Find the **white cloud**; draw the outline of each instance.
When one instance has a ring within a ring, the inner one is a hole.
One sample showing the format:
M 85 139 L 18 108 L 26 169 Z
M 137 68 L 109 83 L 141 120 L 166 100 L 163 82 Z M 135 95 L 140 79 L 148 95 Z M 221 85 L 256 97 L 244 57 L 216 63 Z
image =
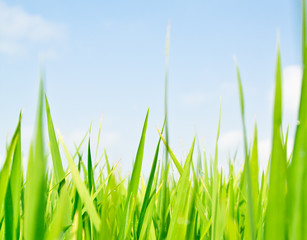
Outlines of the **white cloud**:
M 120 134 L 119 134 L 115 132 L 106 132 L 108 133 L 104 133 L 101 137 L 102 138 L 101 141 L 103 146 L 108 149 L 109 148 L 113 145 L 118 143 L 120 139 Z
M 1 52 L 7 55 L 13 55 L 24 54 L 25 52 L 25 50 L 23 46 L 17 43 L 5 41 L 0 41 L 0 52 Z
M 293 66 L 288 66 L 284 68 L 283 73 L 283 100 L 285 112 L 296 116 L 297 114 L 298 109 L 299 105 L 300 95 L 302 76 L 302 69 L 300 66 L 296 65 L 291 65 Z
M 194 93 L 190 93 L 186 95 L 184 95 L 181 99 L 182 102 L 185 107 L 196 107 L 202 105 L 205 101 L 205 95 L 203 93 L 195 92 Z
M 227 152 L 232 152 L 236 151 L 242 142 L 242 135 L 241 131 L 237 130 L 233 130 L 225 133 L 221 135 L 219 142 L 219 145 L 222 151 Z
M 45 62 L 46 60 L 55 59 L 57 56 L 57 52 L 53 49 L 48 49 L 50 50 L 40 51 L 39 54 L 39 58 L 41 62 Z
M 20 7 L 11 7 L 0 1 L 0 52 L 10 55 L 14 55 L 18 54 L 23 53 L 30 47 L 36 44 L 49 44 L 55 42 L 62 41 L 65 37 L 65 29 L 62 25 L 53 23 L 44 19 L 44 18 L 38 15 L 33 15 L 26 12 Z

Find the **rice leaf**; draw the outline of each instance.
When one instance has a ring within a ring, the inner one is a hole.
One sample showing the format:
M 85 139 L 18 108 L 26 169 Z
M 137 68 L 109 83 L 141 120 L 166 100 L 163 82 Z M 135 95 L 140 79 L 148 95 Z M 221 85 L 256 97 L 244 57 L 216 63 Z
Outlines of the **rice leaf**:
M 137 193 L 139 182 L 141 170 L 143 158 L 144 148 L 145 142 L 145 138 L 147 127 L 148 119 L 149 109 L 148 109 L 145 120 L 141 137 L 135 160 L 131 177 L 128 188 L 128 197 L 131 193 L 132 194 L 137 197 Z
M 161 139 L 161 137 L 160 136 L 156 149 L 154 159 L 152 164 L 151 171 L 149 177 L 143 202 L 140 214 L 138 226 L 137 231 L 137 235 L 139 238 L 142 227 L 142 226 L 144 219 L 146 210 L 149 204 L 149 199 L 153 183 L 156 169 L 158 158 L 159 150 Z M 165 123 L 164 121 L 161 132 L 163 132 L 163 131 Z
M 62 181 L 65 175 L 64 170 L 62 164 L 60 153 L 56 136 L 50 110 L 49 104 L 47 98 L 46 94 L 45 97 L 46 110 L 47 120 L 48 131 L 50 146 L 50 150 L 53 163 L 53 167 L 55 176 L 55 181 L 58 182 Z
M 43 92 L 44 94 L 43 85 L 43 80 L 41 80 L 40 84 L 38 105 L 37 116 L 37 120 L 35 132 L 34 143 L 31 148 L 28 163 L 27 175 L 26 180 L 27 181 L 25 191 L 25 201 L 24 224 L 24 236 L 26 240 L 33 239 L 43 239 L 45 232 L 46 225 L 45 218 L 47 182 L 46 173 L 46 158 L 44 154 L 43 120 Z
M 248 149 L 247 136 L 245 121 L 244 104 L 243 90 L 242 87 L 241 78 L 238 66 L 236 62 L 237 81 L 238 79 L 239 93 L 240 99 L 241 115 L 243 128 L 244 144 L 244 150 L 245 156 L 244 169 L 246 181 L 247 192 L 247 196 L 248 216 L 249 224 L 250 238 L 253 240 L 255 239 L 255 235 L 254 222 L 255 221 L 254 214 L 255 216 L 254 210 L 253 199 L 257 196 L 253 196 L 253 190 L 254 188 L 252 184 L 252 178 L 250 158 Z
M 78 192 L 80 197 L 82 200 L 85 206 L 85 208 L 89 216 L 97 231 L 99 230 L 100 225 L 101 221 L 98 215 L 94 205 L 86 188 L 79 174 L 79 172 L 75 165 L 73 160 L 69 153 L 67 148 L 64 143 L 62 136 L 59 133 L 59 138 L 64 150 L 68 163 L 70 169 L 73 182 Z
M 20 120 L 19 118 L 19 122 L 11 141 L 7 150 L 5 161 L 0 173 L 0 186 L 1 184 L 0 193 L 0 213 L 3 208 L 5 197 L 7 190 L 12 162 L 13 155 L 18 141 L 18 136 L 20 133 Z M 0 215 L 1 217 L 1 213 Z
M 88 167 L 87 165 L 88 173 L 88 186 L 90 194 L 93 192 L 95 192 L 95 187 L 94 174 L 92 165 L 92 161 L 90 145 L 90 139 L 89 137 L 88 146 Z
M 278 45 L 277 55 L 276 78 L 275 98 L 274 105 L 273 130 L 272 155 L 270 170 L 270 178 L 268 198 L 268 203 L 266 215 L 265 239 L 284 239 L 286 230 L 286 221 L 285 223 L 286 215 L 286 204 L 285 200 L 286 194 L 286 158 L 281 136 L 282 124 L 282 91 L 281 68 L 281 62 L 279 46 Z
M 17 140 L 12 163 L 11 172 L 8 185 L 7 187 L 7 191 L 5 199 L 5 215 L 6 239 L 18 239 L 20 227 L 19 228 L 20 222 L 20 208 L 19 204 L 21 195 L 21 191 L 20 191 L 22 180 L 21 157 L 21 136 L 20 129 L 21 115 L 20 113 L 19 121 L 18 126 L 19 124 L 18 131 Z
M 59 199 L 58 198 L 56 209 L 54 215 L 47 232 L 46 231 L 45 239 L 48 240 L 60 239 L 60 238 L 64 233 L 65 229 L 68 227 L 70 216 L 70 203 L 69 199 L 70 199 L 68 190 L 66 185 L 65 183 L 61 189 Z
M 192 145 L 186 160 L 183 172 L 178 182 L 177 200 L 175 203 L 174 208 L 173 215 L 171 219 L 170 225 L 168 230 L 167 239 L 176 239 L 185 238 L 187 221 L 187 204 L 189 195 L 190 185 L 189 174 L 190 176 L 190 170 L 194 148 L 195 138 L 194 139 Z

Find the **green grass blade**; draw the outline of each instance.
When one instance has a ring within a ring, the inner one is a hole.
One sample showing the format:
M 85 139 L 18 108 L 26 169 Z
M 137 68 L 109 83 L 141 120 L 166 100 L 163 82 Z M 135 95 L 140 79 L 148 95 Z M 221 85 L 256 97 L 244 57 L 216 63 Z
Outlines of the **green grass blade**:
M 131 193 L 132 194 L 135 196 L 137 196 L 137 194 L 139 183 L 140 176 L 143 158 L 144 148 L 145 142 L 145 138 L 147 127 L 148 121 L 149 109 L 148 109 L 143 127 L 143 128 L 139 145 L 136 156 L 134 164 L 130 182 L 129 181 L 128 192 L 128 197 Z
M 210 186 L 209 185 L 209 180 L 208 165 L 206 156 L 206 152 L 204 150 L 204 184 L 205 188 L 208 193 L 207 195 L 205 194 L 204 193 L 205 201 L 205 205 L 210 209 L 212 208 L 211 204 L 212 204 L 211 196 L 209 195 L 212 193 L 209 193 Z
M 95 188 L 94 175 L 92 164 L 91 150 L 90 147 L 90 139 L 89 137 L 88 146 L 88 167 L 87 165 L 88 173 L 88 183 L 89 191 L 90 193 L 95 192 Z
M 185 237 L 186 232 L 187 228 L 186 225 L 188 210 L 187 206 L 189 195 L 190 186 L 190 182 L 189 178 L 191 165 L 193 154 L 195 139 L 196 138 L 194 138 L 190 151 L 186 160 L 183 172 L 178 182 L 178 190 L 174 207 L 173 214 L 171 218 L 170 225 L 168 230 L 167 239 L 184 239 Z
M 211 173 L 211 180 L 213 177 L 212 184 L 212 228 L 211 239 L 215 239 L 218 234 L 217 229 L 218 208 L 218 201 L 217 201 L 219 197 L 219 182 L 218 163 L 218 142 L 220 133 L 221 115 L 221 107 L 220 105 L 219 116 L 218 127 L 216 139 L 215 150 L 214 162 L 213 171 L 214 174 L 212 175 Z
M 13 223 L 14 219 L 13 218 L 14 214 L 13 209 L 13 204 L 12 197 L 11 186 L 9 183 L 7 187 L 7 192 L 5 198 L 5 239 L 14 239 L 14 227 Z
M 77 190 L 75 190 L 74 202 L 72 214 L 72 219 L 76 213 L 77 212 L 80 200 L 79 200 L 80 198 Z M 81 162 L 82 158 L 80 154 L 78 156 L 79 159 L 78 164 L 78 170 L 80 173 L 81 166 Z
M 306 109 L 307 105 L 307 73 L 306 69 L 307 59 L 306 25 L 306 3 L 305 0 L 302 3 L 302 47 L 303 71 L 301 91 L 298 119 L 293 150 L 293 155 L 291 165 L 290 165 L 288 181 L 289 181 L 288 200 L 290 220 L 289 233 L 289 237 L 292 239 L 302 239 L 307 236 L 307 232 L 304 230 L 307 219 L 306 215 L 307 211 L 306 208 L 301 209 L 303 205 L 306 205 L 306 195 L 307 181 L 306 177 L 307 173 L 307 159 L 306 155 L 307 145 L 306 137 L 307 133 L 307 113 Z
M 6 225 L 5 223 L 6 231 L 6 239 L 18 239 L 19 234 L 20 214 L 20 202 L 21 192 L 20 190 L 22 181 L 21 156 L 21 138 L 20 127 L 18 127 L 18 132 L 16 145 L 13 157 L 13 159 L 10 178 L 9 179 L 5 201 L 5 213 Z M 19 126 L 21 119 L 21 115 L 20 113 L 19 122 Z M 11 227 L 8 226 L 11 225 Z
M 161 133 L 157 127 L 158 134 L 159 132 L 160 137 L 165 145 L 166 148 L 174 163 L 180 175 L 183 173 L 183 169 L 180 163 L 173 152 L 168 143 Z
M 251 239 L 253 240 L 255 239 L 254 214 L 254 207 L 253 203 L 254 199 L 252 188 L 253 189 L 252 183 L 252 179 L 250 163 L 250 158 L 248 149 L 247 136 L 245 121 L 244 104 L 243 90 L 241 80 L 241 78 L 238 66 L 236 62 L 236 68 L 237 76 L 239 91 L 240 101 L 241 115 L 243 128 L 244 144 L 245 159 L 244 166 L 245 177 L 246 181 L 247 191 L 247 199 L 248 215 L 250 234 Z
M 105 149 L 104 152 L 104 153 L 106 161 L 107 168 L 108 174 L 111 172 L 111 169 L 108 157 Z
M 188 211 L 189 211 L 187 219 L 188 221 L 186 232 L 186 238 L 189 239 L 195 239 L 196 237 L 196 233 L 195 229 L 197 229 L 197 225 L 196 224 L 197 218 L 196 213 L 197 215 L 197 210 L 195 206 L 196 204 L 196 197 L 199 192 L 199 186 L 198 182 L 199 177 L 198 173 L 195 172 L 193 161 L 191 162 L 192 168 L 192 172 L 194 188 L 192 192 L 191 191 L 191 196 L 189 200 L 188 207 Z M 198 163 L 199 165 L 199 161 L 200 155 L 198 155 Z
M 33 149 L 33 154 L 31 154 L 29 159 L 27 173 L 27 180 L 25 192 L 25 201 L 24 224 L 25 236 L 24 236 L 26 240 L 33 239 L 43 239 L 45 232 L 46 223 L 45 222 L 46 194 L 47 190 L 46 175 L 46 158 L 44 154 L 43 122 L 43 91 L 43 80 L 40 84 L 37 119 L 34 142 Z
M 286 188 L 286 158 L 281 136 L 282 122 L 282 91 L 281 68 L 281 63 L 279 47 L 278 45 L 277 59 L 276 78 L 275 99 L 274 106 L 273 129 L 272 157 L 271 161 L 270 178 L 267 210 L 266 217 L 265 235 L 265 239 L 285 239 L 286 227 L 285 223 L 286 204 L 285 200 Z
M 48 240 L 60 239 L 61 235 L 64 231 L 69 225 L 70 219 L 70 213 L 71 207 L 70 202 L 70 198 L 68 190 L 66 185 L 65 183 L 61 189 L 60 196 L 57 202 L 56 210 L 55 211 L 54 216 L 51 222 L 47 232 L 46 231 L 45 239 Z
M 257 127 L 255 123 L 254 130 L 254 139 L 253 143 L 251 156 L 250 160 L 251 164 L 250 163 L 251 171 L 251 181 L 253 201 L 253 209 L 255 214 L 254 215 L 254 223 L 256 223 L 256 219 L 257 219 L 256 215 L 258 206 L 259 184 L 258 175 L 259 175 L 258 156 L 257 129 Z
M 234 175 L 233 164 L 229 163 L 229 188 L 228 207 L 228 216 L 232 221 L 235 217 L 234 213 L 235 211 L 234 188 Z
M 15 150 L 18 139 L 18 135 L 20 134 L 20 119 L 19 122 L 11 141 L 7 150 L 7 152 L 4 164 L 0 172 L 0 186 L 1 184 L 0 193 L 0 216 L 2 215 L 1 210 L 3 209 L 5 197 L 9 180 L 10 173 L 12 162 L 13 155 Z
M 139 236 L 138 240 L 139 239 L 149 239 L 145 237 L 146 233 L 148 230 L 149 227 L 150 229 L 152 219 L 153 217 L 154 210 L 156 197 L 156 196 L 155 192 L 152 197 L 149 198 L 148 206 L 146 211 L 145 214 L 143 222 Z
M 97 161 L 97 157 L 99 146 L 101 133 L 102 123 L 103 118 L 101 114 L 100 126 L 99 124 L 99 126 L 98 135 L 96 148 L 95 159 L 95 163 Z
M 66 157 L 68 161 L 69 167 L 71 169 L 71 173 L 72 179 L 81 199 L 82 199 L 83 202 L 85 206 L 85 208 L 89 216 L 97 231 L 99 230 L 101 221 L 97 213 L 94 205 L 91 199 L 88 191 L 79 174 L 79 172 L 76 166 L 75 165 L 73 160 L 68 151 L 60 134 L 59 133 L 59 138 L 64 150 Z
M 160 212 L 161 216 L 160 229 L 159 239 L 163 239 L 166 237 L 168 226 L 167 212 L 168 198 L 167 200 L 168 192 L 168 187 L 167 189 L 168 180 L 167 182 L 168 176 L 168 165 L 169 167 L 168 151 L 165 151 L 162 169 L 162 176 L 161 178 L 163 183 L 161 193 L 161 203 Z M 167 95 L 168 91 L 168 72 L 169 58 L 170 36 L 170 21 L 167 27 L 166 43 L 165 48 L 165 79 L 164 100 L 164 107 L 165 129 L 165 137 L 167 145 L 169 144 L 168 123 L 168 99 Z
M 128 189 L 126 202 L 123 217 L 121 221 L 121 227 L 120 238 L 124 238 L 124 237 L 129 229 L 127 229 L 128 225 L 126 221 L 125 220 L 127 217 L 129 213 L 129 209 L 131 210 L 132 203 L 137 196 L 140 177 L 143 158 L 144 149 L 145 143 L 145 139 L 148 121 L 149 109 L 148 109 L 144 123 L 140 141 L 139 144 L 132 172 L 130 181 L 128 185 Z
M 56 182 L 60 182 L 63 179 L 65 175 L 64 170 L 62 164 L 60 153 L 56 136 L 50 110 L 49 104 L 47 98 L 46 94 L 45 97 L 46 111 L 47 119 L 48 133 L 49 137 L 50 147 L 51 157 L 52 157 L 54 173 Z
M 137 235 L 139 238 L 142 227 L 146 210 L 149 204 L 150 199 L 149 199 L 151 192 L 152 187 L 155 175 L 158 158 L 159 151 L 161 139 L 161 137 L 160 136 L 156 149 L 154 159 L 152 165 L 151 170 L 148 181 L 144 198 L 141 210 L 139 220 L 137 231 Z M 161 132 L 163 132 L 165 122 L 164 121 Z

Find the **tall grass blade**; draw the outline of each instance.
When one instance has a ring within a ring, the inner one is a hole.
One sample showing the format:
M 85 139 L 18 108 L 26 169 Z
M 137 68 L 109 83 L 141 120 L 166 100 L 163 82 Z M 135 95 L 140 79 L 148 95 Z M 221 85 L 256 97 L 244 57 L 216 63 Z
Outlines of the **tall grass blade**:
M 41 80 L 40 84 L 38 105 L 37 116 L 37 120 L 34 140 L 33 151 L 29 157 L 28 164 L 25 193 L 25 203 L 24 222 L 24 226 L 25 234 L 24 236 L 26 240 L 35 239 L 43 239 L 45 232 L 46 224 L 45 220 L 46 196 L 47 187 L 46 168 L 46 158 L 44 154 L 43 122 L 43 92 L 44 94 L 43 85 L 43 80 Z
M 140 177 L 143 158 L 144 149 L 145 143 L 145 139 L 148 121 L 149 109 L 148 109 L 143 127 L 143 128 L 136 156 L 130 181 L 128 185 L 127 199 L 126 202 L 123 217 L 121 223 L 121 229 L 120 238 L 124 238 L 124 237 L 129 229 L 127 229 L 128 226 L 126 221 L 125 220 L 127 217 L 129 213 L 135 202 L 135 199 L 137 196 L 138 189 Z
M 21 157 L 21 135 L 20 130 L 21 114 L 20 114 L 18 126 L 17 128 L 18 132 L 16 145 L 14 153 L 10 176 L 5 200 L 5 213 L 6 225 L 5 223 L 6 231 L 6 239 L 18 239 L 20 228 L 20 204 L 21 190 L 20 192 L 22 180 Z
M 211 208 L 212 215 L 212 219 L 211 238 L 212 240 L 216 238 L 219 234 L 216 229 L 217 229 L 218 208 L 218 204 L 219 194 L 219 187 L 220 183 L 219 182 L 218 161 L 218 142 L 220 133 L 221 115 L 221 107 L 220 105 L 219 116 L 218 127 L 216 139 L 215 148 L 214 164 L 213 169 L 213 175 L 211 172 L 212 186 L 212 210 Z
M 161 139 L 161 137 L 160 136 L 156 149 L 154 159 L 152 165 L 151 170 L 148 181 L 144 198 L 140 214 L 138 226 L 137 231 L 137 235 L 139 238 L 142 227 L 142 226 L 144 219 L 146 210 L 149 204 L 150 199 L 150 195 L 152 187 L 154 180 L 156 169 L 158 158 L 159 151 Z M 163 132 L 163 131 L 165 123 L 164 121 L 161 132 Z
M 239 70 L 237 63 L 236 64 L 236 69 L 238 82 L 239 90 L 240 101 L 241 115 L 243 128 L 244 144 L 244 149 L 245 157 L 244 168 L 247 190 L 247 199 L 248 215 L 250 234 L 250 239 L 254 240 L 255 238 L 254 220 L 255 222 L 254 213 L 254 209 L 253 200 L 254 202 L 253 190 L 254 188 L 252 184 L 252 179 L 250 158 L 248 149 L 247 136 L 245 120 L 244 105 L 243 89 L 242 87 L 241 78 Z
M 71 174 L 73 182 L 79 194 L 79 195 L 83 202 L 85 206 L 85 208 L 89 216 L 97 231 L 99 230 L 100 225 L 101 221 L 98 215 L 94 205 L 91 199 L 88 191 L 79 174 L 79 172 L 76 166 L 75 165 L 73 160 L 69 153 L 67 148 L 64 143 L 63 139 L 59 133 L 59 138 L 64 150 L 66 157 L 68 161 L 69 168 L 71 169 Z
M 164 239 L 166 236 L 168 227 L 167 218 L 166 212 L 168 203 L 167 200 L 168 190 L 167 186 L 168 170 L 167 172 L 168 166 L 168 151 L 165 151 L 164 159 L 162 169 L 164 169 L 164 171 L 162 171 L 162 178 L 163 183 L 161 193 L 161 205 L 160 212 L 161 216 L 160 229 L 160 234 L 159 239 Z M 167 103 L 168 99 L 167 100 L 168 84 L 168 73 L 169 57 L 170 35 L 170 24 L 169 22 L 167 29 L 166 43 L 165 54 L 165 93 L 164 97 L 165 129 L 165 137 L 167 145 L 169 145 L 168 126 L 168 107 Z
M 293 149 L 293 154 L 292 161 L 289 168 L 289 173 L 288 182 L 289 180 L 288 200 L 290 220 L 289 233 L 289 237 L 293 239 L 300 239 L 307 238 L 307 233 L 306 229 L 307 225 L 307 208 L 301 206 L 305 206 L 307 195 L 306 196 L 307 180 L 306 178 L 307 174 L 307 155 L 306 157 L 307 145 L 306 137 L 307 133 L 307 113 L 306 109 L 307 105 L 307 70 L 306 72 L 307 56 L 306 23 L 306 1 L 302 0 L 302 61 L 303 72 L 298 119 L 298 123 L 296 129 L 295 139 Z
M 87 165 L 88 173 L 88 184 L 90 195 L 93 192 L 95 192 L 95 188 L 94 173 L 92 165 L 91 149 L 90 146 L 90 139 L 89 137 L 88 146 L 88 167 Z
M 187 228 L 186 226 L 188 210 L 187 205 L 189 197 L 190 183 L 189 177 L 193 153 L 194 148 L 195 138 L 194 139 L 191 148 L 186 160 L 183 172 L 178 182 L 178 189 L 176 199 L 177 201 L 175 202 L 173 214 L 171 218 L 170 224 L 168 232 L 167 239 L 180 239 L 180 238 L 184 239 L 185 237 L 186 232 Z
M 46 111 L 47 119 L 48 133 L 49 137 L 50 147 L 51 157 L 52 157 L 54 173 L 56 182 L 60 182 L 63 179 L 65 175 L 64 170 L 62 164 L 60 153 L 56 136 L 50 110 L 49 104 L 47 98 L 46 94 L 45 97 Z
M 136 156 L 134 164 L 130 182 L 129 181 L 128 192 L 128 196 L 131 194 L 133 194 L 136 198 L 137 194 L 138 188 L 141 170 L 143 158 L 144 149 L 145 141 L 145 137 L 147 128 L 148 120 L 149 108 L 146 115 L 146 116 L 140 141 Z
M 0 193 L 0 216 L 3 215 L 3 212 L 1 212 L 4 206 L 4 202 L 10 175 L 10 173 L 12 162 L 13 155 L 17 144 L 20 132 L 20 120 L 19 118 L 19 122 L 11 141 L 7 150 L 5 161 L 0 173 L 0 186 L 1 184 Z
M 56 210 L 55 211 L 54 216 L 46 233 L 45 238 L 47 240 L 61 239 L 61 235 L 62 237 L 66 228 L 69 227 L 70 217 L 70 210 L 71 208 L 70 203 L 70 199 L 68 190 L 66 184 L 64 184 L 60 192 L 60 196 L 57 202 Z
M 276 77 L 275 99 L 274 104 L 273 131 L 272 156 L 270 170 L 270 177 L 268 199 L 268 205 L 267 207 L 266 218 L 265 239 L 284 239 L 286 231 L 286 221 L 285 223 L 286 215 L 286 204 L 285 200 L 286 194 L 286 161 L 285 150 L 283 146 L 281 135 L 282 127 L 282 90 L 281 67 L 281 62 L 279 46 L 278 44 L 277 56 Z

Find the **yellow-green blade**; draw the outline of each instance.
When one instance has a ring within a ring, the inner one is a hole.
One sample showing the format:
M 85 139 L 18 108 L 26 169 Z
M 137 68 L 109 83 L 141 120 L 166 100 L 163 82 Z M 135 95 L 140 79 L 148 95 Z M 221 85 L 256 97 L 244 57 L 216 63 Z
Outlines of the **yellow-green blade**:
M 272 160 L 271 158 L 270 177 L 268 199 L 268 203 L 265 223 L 266 221 L 265 232 L 265 239 L 285 239 L 286 227 L 286 204 L 285 200 L 286 194 L 286 158 L 281 136 L 282 124 L 282 91 L 281 68 L 281 61 L 279 47 L 278 48 L 277 56 L 276 79 L 274 108 L 273 125 Z
M 303 237 L 307 238 L 307 216 L 306 218 L 307 210 L 305 207 L 307 195 L 306 193 L 307 183 L 307 143 L 306 139 L 307 131 L 307 110 L 306 112 L 307 104 L 307 73 L 306 69 L 307 59 L 306 24 L 306 2 L 302 0 L 302 46 L 303 72 L 300 102 L 298 119 L 293 150 L 293 155 L 291 164 L 289 168 L 289 175 L 288 179 L 289 183 L 288 194 L 287 198 L 289 207 L 290 222 L 289 227 L 289 237 L 292 239 L 303 239 Z
M 4 164 L 0 172 L 0 186 L 1 184 L 0 193 L 0 217 L 2 214 L 1 210 L 3 209 L 3 207 L 4 201 L 10 174 L 10 170 L 11 168 L 13 155 L 14 153 L 20 132 L 20 120 L 14 134 L 7 150 L 7 152 Z
M 246 183 L 247 198 L 248 218 L 248 229 L 249 233 L 247 234 L 251 235 L 247 238 L 254 239 L 255 239 L 255 234 L 254 215 L 254 207 L 253 203 L 255 196 L 253 196 L 253 190 L 252 179 L 250 158 L 248 149 L 247 136 L 245 121 L 244 104 L 243 90 L 242 86 L 240 72 L 238 66 L 236 62 L 237 81 L 238 79 L 239 93 L 240 99 L 241 115 L 243 128 L 244 144 L 244 151 L 245 155 L 244 168 Z
M 189 196 L 190 186 L 190 182 L 189 178 L 191 165 L 193 154 L 195 139 L 194 137 L 194 139 L 191 148 L 186 160 L 183 172 L 178 182 L 178 190 L 175 204 L 172 217 L 171 218 L 170 225 L 168 230 L 167 239 L 184 239 L 186 233 L 187 227 L 186 228 L 187 214 L 187 204 Z
M 19 206 L 20 201 L 21 193 L 20 189 L 22 180 L 21 157 L 21 139 L 20 128 L 21 114 L 20 114 L 18 127 L 17 128 L 18 132 L 16 145 L 13 157 L 11 172 L 7 189 L 5 200 L 5 215 L 6 239 L 18 239 L 20 228 L 20 204 Z
M 153 183 L 156 170 L 157 163 L 158 159 L 159 150 L 160 146 L 161 138 L 160 136 L 156 149 L 154 159 L 152 165 L 151 171 L 149 177 L 143 202 L 140 214 L 138 226 L 137 231 L 137 236 L 139 237 L 141 232 L 142 226 L 144 219 L 146 210 L 149 204 L 150 199 L 150 195 Z M 164 121 L 161 132 L 163 132 L 165 122 Z
M 46 225 L 45 220 L 46 196 L 47 187 L 46 170 L 46 158 L 44 154 L 43 121 L 43 80 L 40 84 L 37 118 L 35 132 L 34 143 L 32 146 L 33 151 L 30 150 L 30 155 L 28 160 L 27 179 L 26 187 L 25 192 L 25 201 L 24 224 L 24 236 L 26 240 L 35 239 L 42 239 L 45 233 L 45 229 Z
M 145 138 L 147 127 L 148 119 L 149 109 L 148 109 L 143 127 L 143 128 L 139 145 L 136 156 L 134 164 L 130 182 L 129 181 L 128 192 L 128 197 L 131 193 L 132 194 L 137 197 L 137 193 L 139 182 L 141 170 L 143 158 L 144 148 L 145 142 Z
M 65 175 L 64 170 L 62 164 L 60 153 L 56 136 L 50 110 L 49 104 L 47 98 L 46 94 L 45 96 L 46 111 L 47 119 L 48 133 L 49 137 L 50 147 L 51 157 L 52 157 L 54 173 L 56 182 L 57 182 L 61 181 L 64 177 Z
M 79 194 L 79 195 L 83 202 L 85 206 L 85 208 L 87 212 L 97 231 L 99 230 L 100 225 L 101 221 L 98 215 L 94 205 L 90 197 L 88 190 L 87 190 L 85 185 L 80 176 L 77 168 L 74 163 L 74 162 L 67 149 L 61 136 L 59 134 L 59 138 L 64 150 L 66 158 L 67 158 L 69 167 L 71 171 L 72 180 Z

